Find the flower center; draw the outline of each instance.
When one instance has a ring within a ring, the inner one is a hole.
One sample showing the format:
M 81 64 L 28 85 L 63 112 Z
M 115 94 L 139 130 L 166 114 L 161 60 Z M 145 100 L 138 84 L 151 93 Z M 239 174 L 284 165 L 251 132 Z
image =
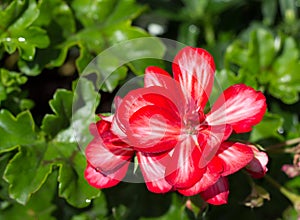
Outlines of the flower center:
M 183 121 L 185 128 L 185 133 L 191 135 L 198 135 L 198 134 L 201 129 L 201 128 L 205 123 L 205 116 L 203 113 L 199 113 L 195 111 L 193 111 L 191 112 L 186 114 L 183 120 Z
M 198 133 L 199 129 L 200 126 L 199 121 L 190 121 L 190 120 L 186 122 L 185 125 L 185 130 L 186 134 L 195 135 Z

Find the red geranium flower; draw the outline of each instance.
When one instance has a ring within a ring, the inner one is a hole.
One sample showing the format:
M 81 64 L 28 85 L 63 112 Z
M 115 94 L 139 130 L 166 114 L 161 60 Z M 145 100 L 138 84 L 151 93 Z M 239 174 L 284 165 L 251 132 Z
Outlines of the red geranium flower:
M 94 138 L 88 145 L 85 151 L 88 163 L 85 172 L 85 178 L 91 186 L 102 189 L 112 187 L 116 185 L 125 177 L 130 163 L 135 153 L 134 149 L 129 145 L 124 142 L 117 136 L 111 132 L 111 122 L 113 115 L 109 117 L 102 117 L 102 119 L 96 123 L 90 125 L 90 132 L 93 134 Z M 169 191 L 172 187 L 171 185 L 167 183 L 164 177 L 164 169 L 161 169 L 167 165 L 162 162 L 166 161 L 160 160 L 161 155 L 148 157 L 141 154 L 137 153 L 138 158 L 140 162 L 144 178 L 150 191 L 157 193 L 161 193 Z M 151 166 L 144 166 L 142 165 L 155 165 L 156 169 L 152 169 Z M 151 176 L 151 179 L 148 177 Z
M 234 85 L 225 90 L 216 101 L 208 113 L 206 115 L 204 109 L 212 90 L 214 77 L 215 67 L 212 56 L 205 50 L 198 48 L 186 47 L 179 52 L 173 62 L 173 78 L 165 71 L 157 67 L 150 67 L 146 69 L 144 88 L 137 89 L 128 93 L 117 108 L 116 113 L 112 121 L 112 132 L 136 151 L 146 181 L 160 183 L 157 179 L 164 177 L 167 183 L 184 195 L 194 195 L 200 193 L 204 199 L 213 204 L 222 204 L 226 202 L 229 191 L 226 176 L 239 170 L 251 162 L 253 158 L 253 149 L 247 145 L 240 143 L 226 141 L 232 132 L 241 133 L 250 131 L 254 125 L 260 122 L 266 110 L 265 96 L 260 92 L 243 84 Z

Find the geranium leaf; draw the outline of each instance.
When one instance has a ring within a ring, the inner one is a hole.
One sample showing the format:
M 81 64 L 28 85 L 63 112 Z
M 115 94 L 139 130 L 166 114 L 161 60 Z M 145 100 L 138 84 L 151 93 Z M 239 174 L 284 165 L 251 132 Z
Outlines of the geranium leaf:
M 53 197 L 56 190 L 56 174 L 51 174 L 44 185 L 37 193 L 33 195 L 29 202 L 25 206 L 11 201 L 8 207 L 1 210 L 0 215 L 0 219 L 15 219 L 18 217 L 17 219 L 28 220 L 36 219 L 51 220 L 55 219 L 52 213 L 56 208 L 54 204 L 52 204 Z M 17 217 L 16 215 L 17 212 Z
M 22 16 L 20 13 L 19 15 L 12 25 L 9 26 L 8 30 L 11 32 L 16 32 L 21 29 L 25 29 L 31 25 L 39 15 L 39 10 L 37 6 L 36 1 L 32 0 L 28 0 L 30 1 L 24 1 L 25 5 L 28 4 L 26 9 L 23 11 Z
M 0 153 L 12 150 L 13 149 L 20 145 L 24 146 L 24 145 L 28 146 L 34 143 L 38 140 L 38 136 L 35 131 L 35 125 L 31 114 L 27 111 L 20 113 L 16 118 L 7 110 L 4 109 L 0 111 L 0 136 L 5 138 L 0 138 Z
M 58 177 L 59 185 L 59 195 L 67 200 L 69 204 L 78 207 L 85 207 L 89 205 L 92 199 L 97 197 L 100 195 L 100 191 L 90 186 L 84 178 L 83 174 L 86 164 L 86 159 L 82 152 L 78 151 L 77 143 L 55 143 L 57 149 L 64 154 L 64 158 L 63 162 L 59 163 L 60 168 Z
M 59 183 L 59 195 L 66 199 L 71 205 L 78 207 L 84 207 L 90 204 L 91 199 L 97 197 L 100 191 L 88 185 L 83 176 L 84 169 L 86 165 L 85 158 L 81 151 L 77 147 L 77 143 L 62 143 L 52 142 L 46 143 L 42 142 L 28 147 L 24 147 L 20 148 L 18 153 L 14 157 L 8 164 L 4 173 L 4 178 L 9 184 L 9 193 L 11 198 L 22 204 L 26 204 L 32 194 L 39 190 L 46 180 L 48 176 L 52 171 L 54 166 L 59 166 L 59 172 L 58 179 Z
M 133 0 L 118 0 L 116 4 L 117 5 L 114 5 L 113 11 L 110 15 L 105 22 L 106 25 L 110 25 L 124 21 L 133 19 L 140 15 L 141 13 L 147 9 L 147 7 L 146 6 L 142 6 L 135 3 L 137 1 Z
M 283 136 L 280 135 L 279 132 L 283 125 L 283 117 L 282 119 L 279 115 L 268 113 L 266 113 L 263 119 L 258 125 L 254 126 L 250 136 L 250 141 L 253 142 L 262 141 L 260 140 L 271 138 L 281 140 L 283 140 Z
M 3 43 L 6 51 L 11 54 L 18 48 L 18 49 L 23 60 L 33 60 L 35 53 L 36 47 L 41 48 L 46 48 L 49 44 L 49 39 L 45 31 L 39 27 L 35 26 L 32 26 L 32 24 L 37 18 L 39 14 L 39 10 L 37 5 L 35 1 L 29 0 L 19 4 L 14 2 L 9 5 L 3 13 L 4 18 L 6 25 L 2 34 L 0 34 L 0 43 Z M 12 16 L 7 13 L 12 12 L 15 16 Z
M 100 96 L 95 89 L 93 83 L 82 77 L 78 82 L 76 88 L 74 92 L 74 96 L 72 104 L 72 116 L 70 119 L 70 126 L 58 133 L 54 139 L 57 142 L 78 142 L 79 146 L 83 148 L 88 144 L 92 137 L 89 131 L 89 127 L 90 123 L 95 122 L 95 112 L 100 100 Z
M 70 123 L 70 119 L 72 112 L 72 104 L 73 96 L 72 92 L 67 90 L 61 89 L 60 89 L 55 92 L 53 99 L 49 102 L 50 106 L 54 113 L 55 114 L 48 114 L 44 117 L 41 128 L 42 130 L 53 137 L 60 131 L 68 127 Z
M 300 86 L 298 82 L 300 81 L 300 75 L 298 71 L 300 67 L 299 55 L 299 51 L 296 43 L 294 39 L 290 37 L 287 37 L 284 42 L 283 53 L 278 57 L 274 63 L 273 68 L 273 72 L 276 76 L 274 78 L 274 74 L 270 81 L 270 86 L 269 90 L 272 95 L 280 99 L 284 102 L 288 104 L 292 104 L 298 101 L 299 99 Z
M 46 163 L 43 159 L 47 146 L 43 143 L 27 147 L 23 147 L 19 149 L 19 151 L 9 163 L 6 168 L 3 178 L 10 184 L 9 189 L 10 196 L 18 202 L 25 205 L 32 193 L 36 192 L 42 185 L 46 181 L 47 177 L 52 171 L 52 163 Z M 17 173 L 19 175 L 14 175 Z

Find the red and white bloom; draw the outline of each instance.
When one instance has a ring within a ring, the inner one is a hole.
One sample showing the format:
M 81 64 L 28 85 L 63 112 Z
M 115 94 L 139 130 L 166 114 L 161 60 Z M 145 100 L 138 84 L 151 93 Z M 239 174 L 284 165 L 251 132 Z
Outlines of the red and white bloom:
M 95 168 L 90 177 L 86 174 L 87 179 L 93 184 L 91 180 L 95 172 L 100 175 L 105 176 L 107 171 L 122 177 L 123 172 L 135 151 L 148 189 L 154 192 L 165 192 L 172 189 L 188 196 L 199 194 L 209 203 L 218 205 L 226 203 L 229 192 L 227 176 L 247 166 L 250 171 L 255 166 L 254 155 L 258 153 L 250 146 L 242 143 L 226 141 L 232 132 L 241 133 L 250 131 L 254 125 L 260 122 L 266 110 L 266 102 L 263 94 L 243 84 L 237 84 L 226 89 L 215 102 L 207 114 L 204 110 L 212 91 L 214 78 L 215 66 L 212 56 L 205 50 L 198 48 L 186 47 L 179 52 L 173 61 L 173 78 L 165 71 L 157 67 L 147 67 L 144 81 L 144 88 L 130 91 L 118 104 L 108 132 L 113 138 L 106 141 L 105 135 L 100 132 L 101 141 L 95 140 L 90 143 L 86 151 L 89 167 Z M 117 158 L 109 164 L 109 160 L 113 157 Z M 110 141 L 117 137 L 117 142 Z
M 251 145 L 248 146 L 251 147 L 254 154 L 254 156 L 250 163 L 245 167 L 249 174 L 254 178 L 262 178 L 266 173 L 268 171 L 267 166 L 268 161 L 268 157 L 266 153 L 258 150 L 255 146 Z
M 122 141 L 118 136 L 114 135 L 111 131 L 111 121 L 114 116 L 106 117 L 102 117 L 102 119 L 95 124 L 91 124 L 90 131 L 93 134 L 94 138 L 88 145 L 85 151 L 88 163 L 85 172 L 85 177 L 89 184 L 96 188 L 108 188 L 116 185 L 125 177 L 130 163 L 135 153 L 134 149 L 130 146 Z M 148 157 L 145 155 L 137 152 L 137 156 L 139 160 L 141 168 L 149 190 L 156 193 L 163 193 L 168 191 L 173 187 L 164 180 L 164 169 L 165 165 L 162 160 L 159 160 L 160 156 L 161 155 Z M 148 164 L 155 166 L 154 173 L 149 168 Z M 152 177 L 152 179 L 148 177 Z
M 123 179 L 126 174 L 131 159 L 134 154 L 134 150 L 130 146 L 123 142 L 115 135 L 110 131 L 111 125 L 111 121 L 112 117 L 104 117 L 95 124 L 90 124 L 90 131 L 94 138 L 87 147 L 85 151 L 88 163 L 87 167 L 85 171 L 85 177 L 89 184 L 97 188 L 108 188 L 116 185 Z

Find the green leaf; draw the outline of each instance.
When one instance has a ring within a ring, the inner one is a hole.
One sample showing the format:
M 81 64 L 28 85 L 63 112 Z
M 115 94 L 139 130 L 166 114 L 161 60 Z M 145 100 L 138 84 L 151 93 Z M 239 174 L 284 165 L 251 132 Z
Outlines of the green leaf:
M 53 0 L 51 1 L 43 0 L 39 2 L 39 8 L 40 12 L 39 16 L 32 25 L 43 26 L 49 26 L 51 22 L 56 22 L 61 28 L 63 32 L 63 36 L 66 38 L 71 34 L 75 32 L 76 28 L 75 21 L 72 10 L 68 4 L 62 0 Z
M 100 190 L 94 188 L 87 183 L 83 176 L 86 165 L 86 159 L 82 152 L 78 151 L 77 143 L 55 143 L 56 147 L 61 154 L 66 158 L 62 163 L 59 163 L 60 168 L 58 177 L 59 185 L 59 195 L 67 200 L 69 204 L 80 208 L 85 207 L 89 205 L 92 199 L 98 197 L 100 194 Z
M 107 205 L 106 200 L 104 194 L 101 194 L 100 196 L 92 200 L 92 208 L 83 213 L 81 213 L 72 217 L 72 220 L 91 220 L 97 218 L 103 220 L 107 220 L 109 219 L 107 215 Z
M 268 90 L 270 94 L 287 104 L 291 104 L 296 103 L 299 99 L 300 86 L 298 82 L 300 81 L 300 76 L 297 71 L 300 67 L 298 48 L 294 38 L 290 37 L 280 37 L 278 36 L 274 37 L 270 30 L 260 27 L 252 27 L 250 34 L 250 40 L 246 46 L 242 41 L 237 41 L 227 48 L 225 59 L 225 65 L 226 69 L 233 69 L 237 67 L 238 77 L 242 79 L 242 82 L 250 85 L 257 89 Z
M 0 100 L 6 100 L 9 94 L 15 92 L 21 92 L 21 90 L 20 86 L 27 82 L 27 77 L 17 72 L 9 71 L 6 69 L 4 69 L 0 68 L 0 98 L 1 96 Z
M 150 38 L 149 34 L 143 30 L 139 28 L 129 26 L 129 24 L 125 24 L 123 25 L 111 27 L 105 30 L 104 34 L 111 36 L 109 40 L 110 45 L 114 45 L 110 53 L 117 57 L 122 61 L 130 61 L 129 67 L 136 75 L 140 75 L 144 74 L 144 71 L 147 66 L 155 65 L 159 63 L 152 59 L 161 59 L 165 52 L 165 47 L 159 39 L 155 38 Z M 121 46 L 116 45 L 120 43 Z M 139 39 L 137 38 L 144 38 L 145 39 Z M 127 41 L 122 44 L 123 41 Z
M 5 138 L 0 138 L 0 153 L 12 150 L 18 146 L 28 146 L 34 144 L 38 140 L 38 136 L 35 131 L 35 125 L 32 117 L 29 111 L 21 112 L 16 118 L 8 111 L 4 109 L 0 111 L 0 136 Z
M 19 148 L 19 151 L 9 163 L 6 168 L 3 178 L 10 184 L 9 188 L 9 192 L 10 196 L 18 202 L 24 205 L 28 201 L 30 196 L 39 189 L 46 180 L 48 175 L 52 172 L 52 167 L 51 163 L 46 163 L 43 159 L 47 146 L 43 143 L 26 147 Z
M 76 143 L 60 143 L 52 141 L 48 143 L 42 142 L 29 146 L 20 148 L 19 151 L 9 163 L 6 168 L 4 175 L 4 179 L 9 183 L 9 193 L 11 198 L 22 204 L 26 204 L 32 194 L 39 190 L 46 180 L 48 176 L 52 171 L 54 166 L 59 166 L 59 171 L 58 179 L 59 183 L 59 195 L 66 199 L 71 205 L 78 207 L 85 207 L 89 205 L 91 200 L 99 195 L 99 190 L 96 189 L 88 185 L 83 176 L 86 161 L 84 155 L 79 150 Z
M 230 68 L 230 64 L 232 63 L 237 65 L 243 67 L 247 66 L 248 58 L 248 53 L 246 48 L 244 48 L 243 42 L 239 40 L 237 40 L 227 47 L 225 57 L 225 66 L 226 68 Z
M 49 45 L 49 40 L 47 35 L 45 31 L 38 27 L 32 26 L 32 24 L 37 18 L 39 14 L 39 10 L 35 0 L 30 0 L 28 1 L 24 1 L 23 4 L 13 3 L 4 11 L 2 15 L 4 16 L 5 24 L 3 28 L 2 34 L 0 34 L 0 44 L 2 43 L 6 51 L 11 54 L 18 48 L 22 58 L 25 60 L 33 60 L 35 53 L 35 47 L 44 48 Z M 17 16 L 12 16 L 7 13 L 13 13 Z
M 55 92 L 53 99 L 49 102 L 51 108 L 54 113 L 55 114 L 47 114 L 43 119 L 41 128 L 45 133 L 50 134 L 52 138 L 56 136 L 59 132 L 60 131 L 66 128 L 70 125 L 70 120 L 72 113 L 72 109 L 73 93 L 70 91 L 62 89 L 60 89 Z
M 200 30 L 199 29 L 196 25 L 189 23 L 182 23 L 179 28 L 179 32 L 178 41 L 184 44 L 191 46 L 196 47 L 198 42 L 198 38 L 200 34 Z
M 0 11 L 1 23 L 0 30 L 0 34 L 6 31 L 6 30 L 9 26 L 11 24 L 17 20 L 25 10 L 28 4 L 28 1 L 12 1 L 5 9 Z
M 12 54 L 18 48 L 19 51 L 22 59 L 30 61 L 31 60 L 33 60 L 35 53 L 36 47 L 40 48 L 44 48 L 48 46 L 49 44 L 49 39 L 46 33 L 46 31 L 38 27 L 30 26 L 32 27 L 30 27 L 26 29 L 21 29 L 15 32 L 11 32 L 10 36 L 0 36 L 0 43 L 2 42 L 4 45 L 5 50 L 10 54 Z
M 56 190 L 56 175 L 52 173 L 48 179 L 45 184 L 37 193 L 33 195 L 30 201 L 25 206 L 17 203 L 13 203 L 9 206 L 1 210 L 0 215 L 0 219 L 4 219 L 25 220 L 39 219 L 48 220 L 52 220 L 56 219 L 52 215 L 52 213 L 56 208 L 52 202 L 54 194 Z
M 284 18 L 285 22 L 290 23 L 294 22 L 297 17 L 297 11 L 296 4 L 295 0 L 279 0 L 279 4 L 282 15 Z
M 0 84 L 0 104 L 1 102 L 2 101 L 7 99 L 7 94 L 5 90 L 5 86 L 4 88 L 3 84 Z
M 118 0 L 117 3 L 118 4 L 115 4 L 113 8 L 113 12 L 112 12 L 105 22 L 106 25 L 110 25 L 118 23 L 129 20 L 132 20 L 138 16 L 144 11 L 148 8 L 147 7 L 138 5 L 135 0 Z
M 266 25 L 272 25 L 274 22 L 276 17 L 277 9 L 277 1 L 271 0 L 265 0 L 263 1 L 262 2 L 262 8 L 263 20 Z
M 25 1 L 23 2 L 28 2 L 28 6 L 20 16 L 15 20 L 13 24 L 9 26 L 8 31 L 11 32 L 17 32 L 20 30 L 25 29 L 28 27 L 35 21 L 39 14 L 39 10 L 38 8 L 35 0 L 28 0 L 30 1 Z
M 283 140 L 283 136 L 280 135 L 279 132 L 283 125 L 283 120 L 279 115 L 268 113 L 266 113 L 263 119 L 258 125 L 254 126 L 254 127 L 251 133 L 250 138 L 249 140 L 252 142 L 257 142 L 266 139 L 270 138 L 277 139 L 282 141 Z
M 79 42 L 78 45 L 80 49 L 80 54 L 78 58 L 76 60 L 76 66 L 80 74 L 84 72 L 84 70 L 93 59 L 94 57 L 93 55 L 89 53 L 89 52 L 82 42 Z
M 109 16 L 115 5 L 117 1 L 118 0 L 109 0 L 99 1 L 87 0 L 89 1 L 83 0 L 76 0 L 72 2 L 72 8 L 74 9 L 76 17 L 82 24 L 83 26 L 88 27 L 94 24 L 104 22 L 107 17 Z
M 196 20 L 200 19 L 205 15 L 205 11 L 209 2 L 208 0 L 199 1 L 197 0 L 183 0 L 185 6 L 183 10 L 182 11 L 183 15 L 187 17 L 193 19 L 191 20 Z
M 92 137 L 89 131 L 89 125 L 93 122 L 95 122 L 95 112 L 100 100 L 100 97 L 97 91 L 94 87 L 93 82 L 89 81 L 85 78 L 81 77 L 77 84 L 75 89 L 74 94 L 72 109 L 72 117 L 70 120 L 70 126 L 64 130 L 61 130 L 54 139 L 57 142 L 78 142 L 79 146 L 83 149 L 87 146 Z
M 33 108 L 35 104 L 34 101 L 24 98 L 26 99 L 21 99 L 20 102 L 20 107 L 21 111 L 29 110 Z
M 274 38 L 272 34 L 268 31 L 264 29 L 260 28 L 258 29 L 252 33 L 251 37 L 251 41 L 249 43 L 249 50 L 253 49 L 253 52 L 252 50 L 254 56 L 258 57 L 259 61 L 259 66 L 262 70 L 266 68 L 270 65 L 274 58 L 275 54 L 275 47 Z
M 272 77 L 269 89 L 270 93 L 274 96 L 281 99 L 284 102 L 288 104 L 292 104 L 298 101 L 299 99 L 300 86 L 298 82 L 300 81 L 300 76 L 299 72 L 300 65 L 299 56 L 299 52 L 296 43 L 294 39 L 289 36 L 284 42 L 283 53 L 278 57 L 274 63 L 273 68 L 273 72 L 274 76 Z
M 97 24 L 101 24 L 110 25 L 115 24 L 120 22 L 134 19 L 147 8 L 140 6 L 135 3 L 135 0 L 112 0 L 96 1 L 88 0 L 90 1 L 80 0 L 75 0 L 72 4 L 72 8 L 74 9 L 77 19 L 84 25 L 82 26 L 88 27 Z
M 225 58 L 226 66 L 228 69 L 230 62 L 238 65 L 242 68 L 246 69 L 253 74 L 256 75 L 268 68 L 271 64 L 275 56 L 275 47 L 274 38 L 272 34 L 268 30 L 258 27 L 260 28 L 256 28 L 250 32 L 250 38 L 247 46 L 243 42 L 238 40 L 228 47 L 226 53 Z

